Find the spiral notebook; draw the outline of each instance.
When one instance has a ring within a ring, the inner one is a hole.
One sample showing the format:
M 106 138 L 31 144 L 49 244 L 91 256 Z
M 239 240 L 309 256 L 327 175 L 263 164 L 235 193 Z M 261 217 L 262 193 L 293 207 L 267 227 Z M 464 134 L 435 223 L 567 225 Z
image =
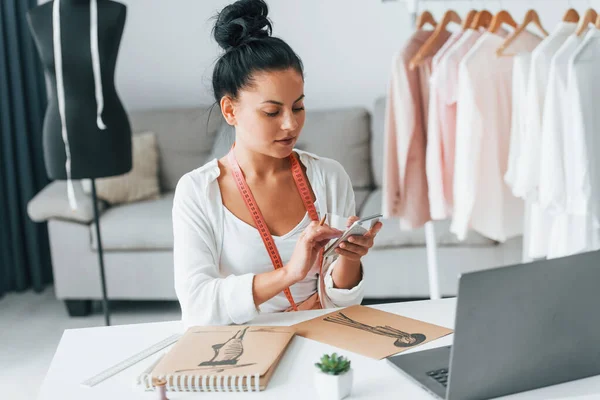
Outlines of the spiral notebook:
M 165 382 L 167 391 L 220 391 L 253 392 L 265 390 L 279 362 L 295 333 L 295 329 L 288 327 L 234 326 L 221 326 L 217 327 L 190 327 L 174 346 L 158 362 L 151 371 L 144 374 L 137 380 L 146 390 L 150 390 Z

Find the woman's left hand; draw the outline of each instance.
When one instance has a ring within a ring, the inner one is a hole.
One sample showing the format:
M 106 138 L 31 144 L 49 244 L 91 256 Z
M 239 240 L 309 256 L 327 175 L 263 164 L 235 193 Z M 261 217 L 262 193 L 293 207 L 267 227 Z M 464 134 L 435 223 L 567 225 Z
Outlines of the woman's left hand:
M 342 257 L 351 260 L 357 261 L 367 254 L 370 249 L 373 245 L 374 239 L 379 231 L 381 230 L 382 222 L 377 222 L 373 227 L 366 232 L 363 236 L 357 235 L 349 236 L 348 241 L 344 241 L 336 250 L 336 253 Z M 361 219 L 357 216 L 353 216 L 348 218 L 347 226 L 350 227 L 355 221 Z

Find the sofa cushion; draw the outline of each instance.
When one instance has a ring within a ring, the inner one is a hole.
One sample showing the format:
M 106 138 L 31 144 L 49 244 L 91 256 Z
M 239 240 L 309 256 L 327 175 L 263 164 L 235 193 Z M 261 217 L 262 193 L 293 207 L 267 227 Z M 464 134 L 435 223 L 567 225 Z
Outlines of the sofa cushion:
M 298 148 L 325 157 L 339 161 L 347 172 L 355 189 L 362 188 L 372 188 L 373 184 L 372 173 L 370 165 L 371 151 L 370 115 L 366 109 L 360 108 L 339 109 L 316 111 L 307 113 L 306 122 L 298 142 Z
M 383 157 L 384 151 L 384 126 L 385 116 L 386 98 L 382 97 L 376 100 L 374 107 L 371 128 L 372 139 L 371 148 L 371 156 L 374 181 L 376 187 L 382 187 L 383 183 L 383 165 L 384 161 Z
M 87 224 L 94 219 L 94 213 L 92 197 L 84 192 L 81 180 L 72 180 L 77 209 L 74 210 L 70 208 L 68 197 L 67 181 L 54 181 L 49 184 L 29 201 L 27 207 L 27 211 L 30 218 L 35 222 L 43 222 L 52 219 L 58 219 L 83 223 Z M 106 203 L 98 198 L 97 202 L 98 212 L 101 213 L 106 207 Z
M 133 132 L 151 131 L 156 133 L 159 152 L 159 165 L 161 189 L 165 191 L 174 190 L 179 179 L 186 173 L 204 164 L 213 146 L 216 133 L 223 122 L 223 118 L 218 107 L 200 107 L 192 108 L 149 110 L 131 112 L 129 117 Z
M 354 189 L 355 197 L 356 211 L 357 215 L 360 215 L 360 213 L 365 203 L 372 191 L 371 189 Z
M 100 226 L 103 248 L 107 251 L 130 250 L 173 250 L 172 210 L 174 191 L 163 194 L 158 200 L 150 200 L 116 206 L 106 210 L 100 217 Z M 97 251 L 97 242 L 95 232 L 95 224 L 91 223 L 90 228 L 93 249 Z
M 306 112 L 306 122 L 296 146 L 299 149 L 339 161 L 345 169 L 351 179 L 354 188 L 372 188 L 373 182 L 371 169 L 370 118 L 368 111 L 362 108 L 347 108 L 330 110 L 310 111 Z M 210 158 L 222 158 L 232 146 L 235 135 L 233 128 L 225 124 L 220 129 Z
M 409 231 L 401 230 L 398 219 L 385 218 L 383 221 L 383 226 L 376 239 L 374 247 L 378 248 L 406 246 L 425 246 L 426 244 L 424 227 Z M 434 222 L 434 227 L 437 246 L 489 246 L 496 245 L 496 242 L 481 235 L 471 230 L 464 241 L 460 242 L 456 236 L 450 232 L 451 219 Z M 381 213 L 382 195 L 382 189 L 377 189 L 368 197 L 361 211 L 361 216 L 366 216 Z

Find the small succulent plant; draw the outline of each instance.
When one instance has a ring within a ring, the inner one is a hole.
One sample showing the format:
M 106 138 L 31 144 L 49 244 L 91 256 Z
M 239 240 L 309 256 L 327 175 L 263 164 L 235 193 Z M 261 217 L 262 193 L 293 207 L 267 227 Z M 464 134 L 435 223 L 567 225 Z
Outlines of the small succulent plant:
M 347 372 L 350 368 L 351 362 L 343 356 L 338 356 L 336 352 L 331 355 L 325 354 L 321 357 L 320 363 L 315 363 L 315 366 L 321 370 L 324 373 L 332 375 L 340 375 Z

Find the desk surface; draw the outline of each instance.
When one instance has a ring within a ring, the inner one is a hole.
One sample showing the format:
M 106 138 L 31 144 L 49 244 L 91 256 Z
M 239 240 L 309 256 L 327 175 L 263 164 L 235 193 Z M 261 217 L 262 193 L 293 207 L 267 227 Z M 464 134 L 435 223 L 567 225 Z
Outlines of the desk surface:
M 80 383 L 90 377 L 165 338 L 175 333 L 183 333 L 183 327 L 180 321 L 65 330 L 38 396 L 39 400 L 74 400 L 155 399 L 157 394 L 134 389 L 135 378 L 163 352 L 148 358 L 92 388 L 83 387 Z M 248 396 L 279 399 L 296 399 L 316 398 L 313 382 L 314 363 L 323 353 L 335 351 L 348 356 L 351 360 L 354 371 L 354 383 L 351 399 L 372 399 L 393 398 L 401 394 L 404 399 L 432 399 L 433 397 L 400 373 L 385 360 L 375 360 L 300 337 L 294 337 L 265 392 L 259 394 L 219 393 L 169 393 L 169 399 L 197 397 L 208 398 L 240 398 Z M 371 307 L 447 327 L 453 328 L 455 303 L 454 299 L 378 305 Z M 561 399 L 600 399 L 600 376 L 590 378 L 505 397 L 506 400 Z M 262 315 L 253 321 L 252 325 L 291 325 L 326 313 L 328 311 L 308 311 L 293 313 Z M 451 335 L 406 352 L 412 352 L 451 344 Z

